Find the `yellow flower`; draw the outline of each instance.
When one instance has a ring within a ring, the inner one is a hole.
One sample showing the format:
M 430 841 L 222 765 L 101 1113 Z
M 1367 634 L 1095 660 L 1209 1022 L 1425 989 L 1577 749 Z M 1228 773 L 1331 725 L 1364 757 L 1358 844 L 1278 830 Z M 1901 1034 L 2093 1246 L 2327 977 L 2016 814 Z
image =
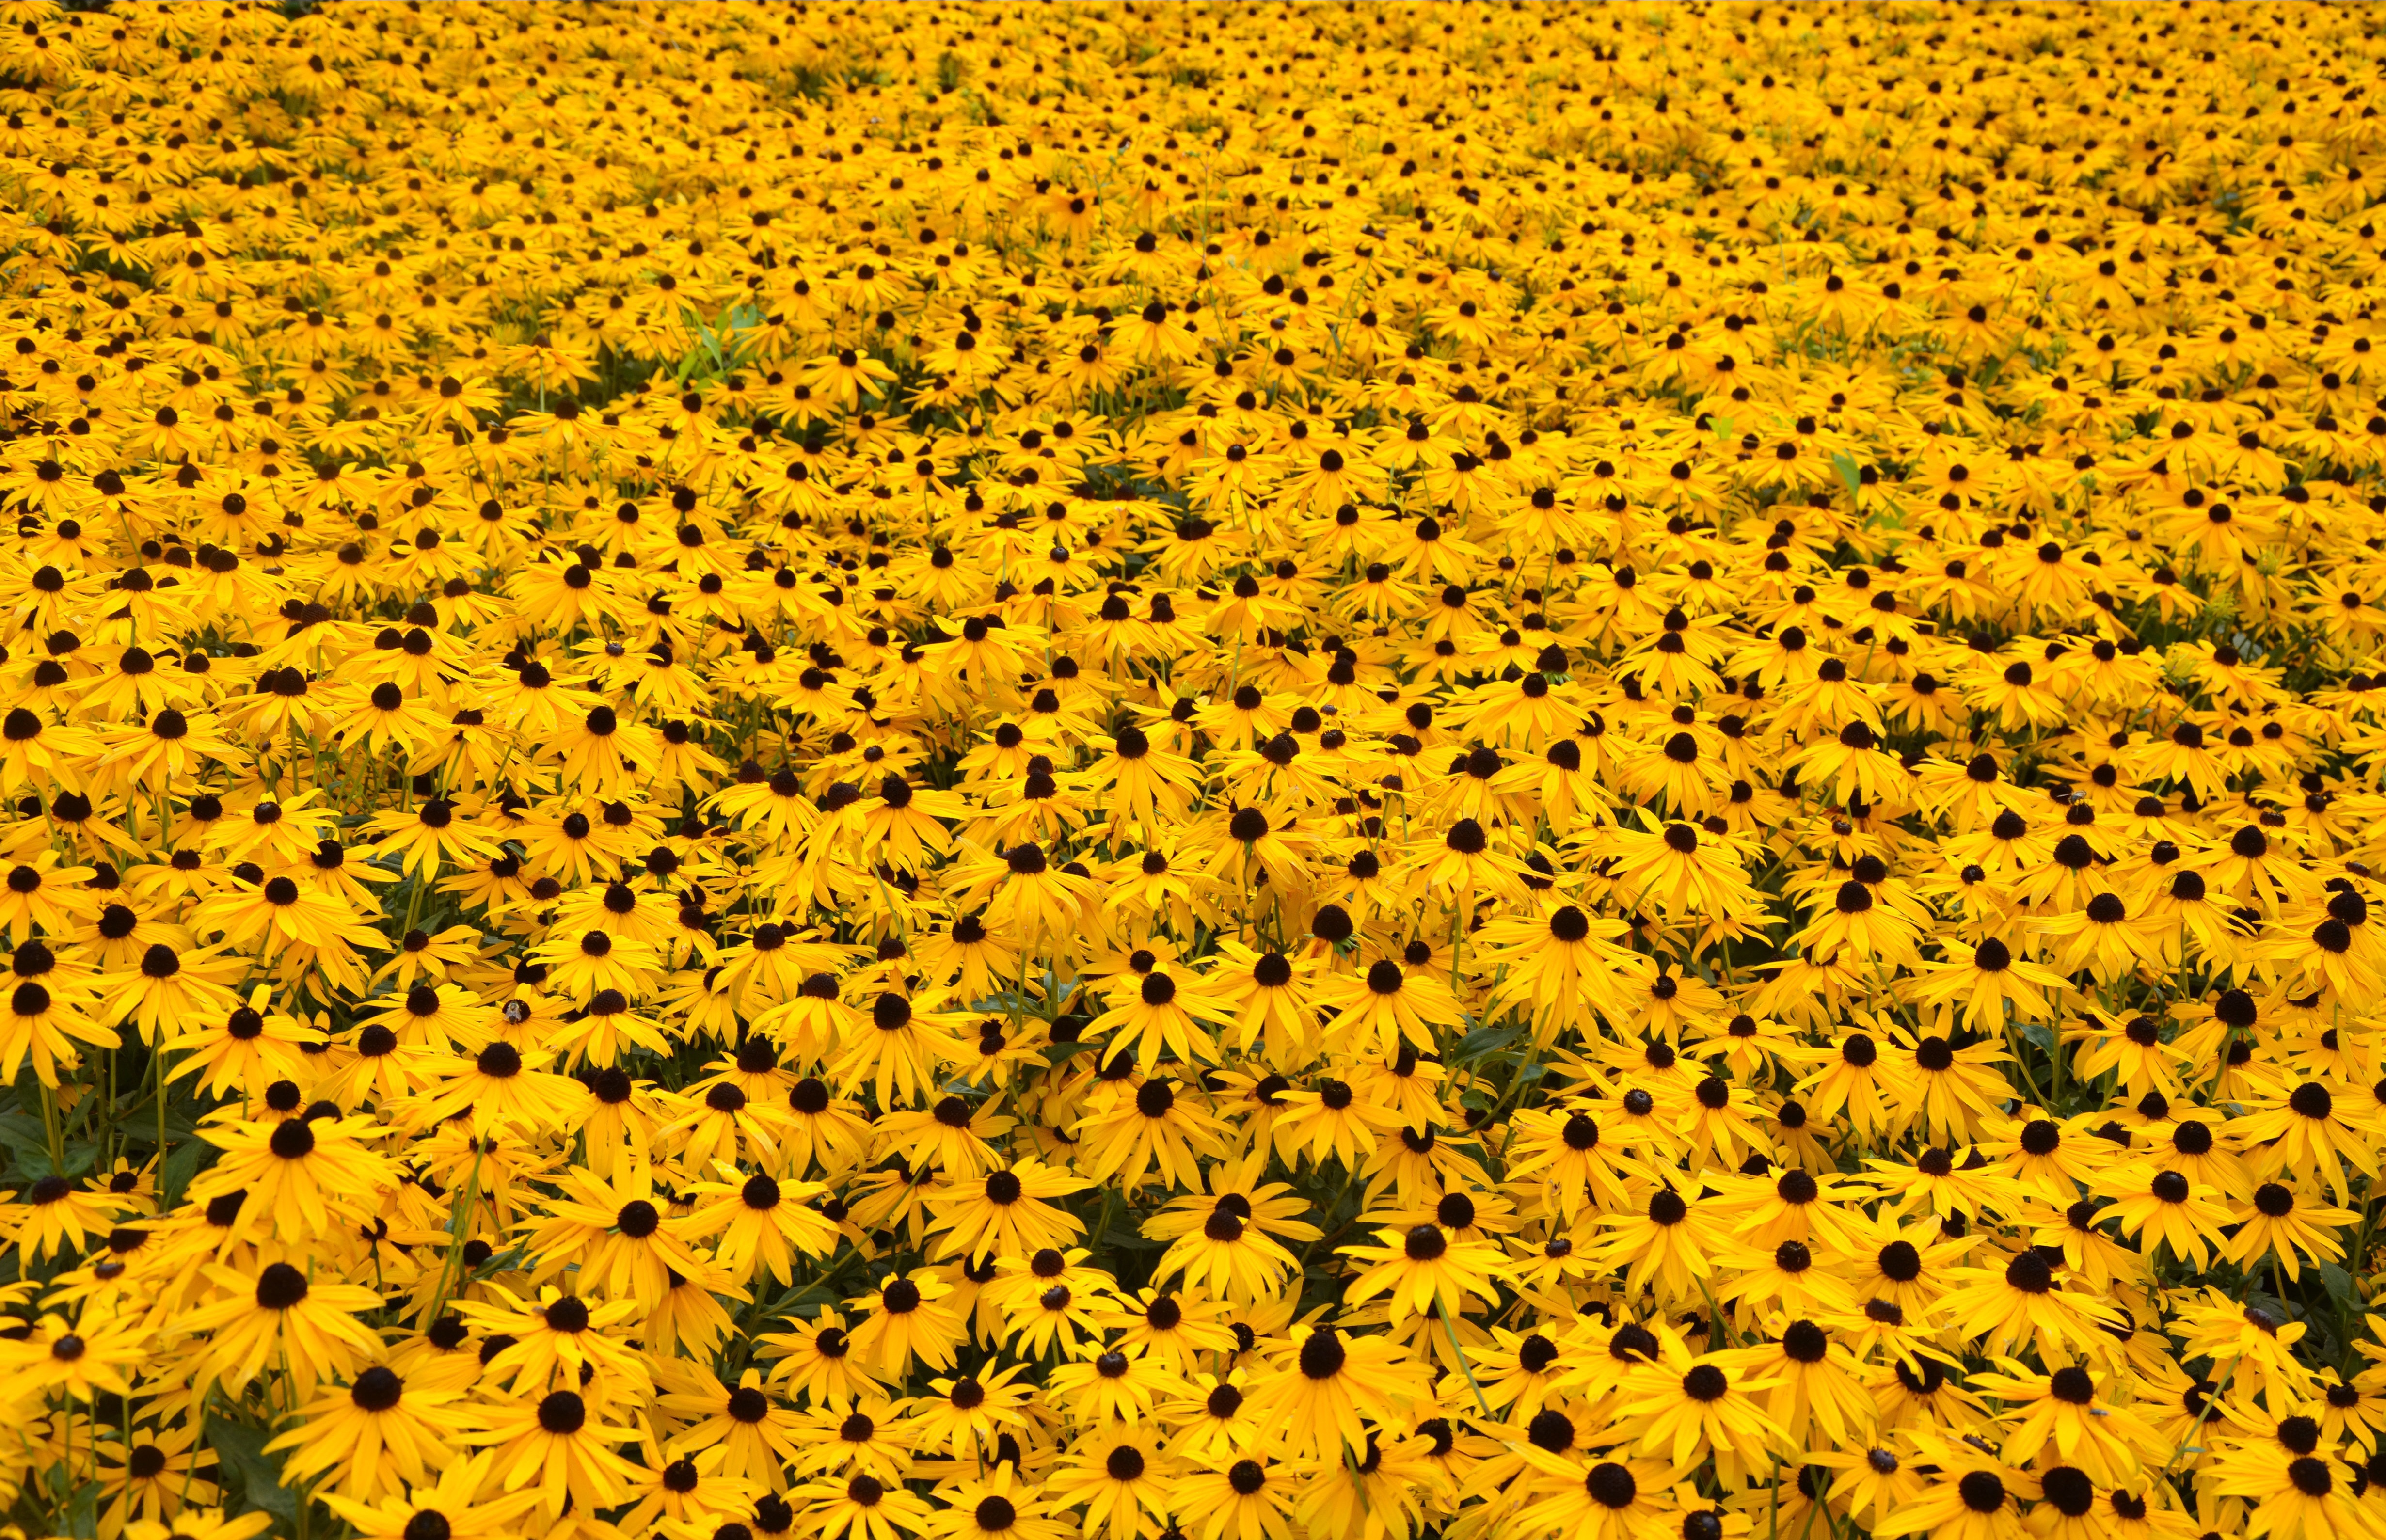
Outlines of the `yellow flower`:
M 232 1267 L 212 1264 L 202 1271 L 219 1296 L 214 1301 L 173 1317 L 170 1331 L 193 1340 L 185 1351 L 194 1369 L 220 1386 L 245 1386 L 270 1360 L 283 1366 L 294 1386 L 308 1396 L 321 1379 L 352 1373 L 360 1357 L 378 1351 L 378 1339 L 354 1317 L 356 1312 L 378 1308 L 382 1298 L 370 1289 L 335 1283 L 316 1283 L 290 1262 L 273 1260 L 250 1276 Z
M 1436 1313 L 1446 1317 L 1463 1306 L 1469 1294 L 1496 1305 L 1501 1296 L 1495 1283 L 1508 1271 L 1499 1248 L 1480 1241 L 1453 1241 L 1439 1224 L 1418 1224 L 1403 1232 L 1388 1229 L 1377 1233 L 1382 1245 L 1344 1248 L 1344 1253 L 1372 1265 L 1344 1290 L 1346 1306 L 1388 1294 L 1394 1324 L 1412 1314 Z
M 377 1365 L 361 1371 L 353 1383 L 297 1410 L 300 1423 L 269 1443 L 268 1449 L 291 1449 L 283 1469 L 301 1481 L 325 1471 L 337 1471 L 337 1490 L 360 1503 L 432 1483 L 431 1473 L 451 1459 L 449 1443 L 470 1426 L 470 1417 L 453 1406 L 457 1391 L 411 1386 L 389 1368 Z
M 468 1442 L 496 1446 L 494 1462 L 483 1482 L 506 1496 L 533 1496 L 552 1520 L 560 1516 L 568 1504 L 608 1509 L 624 1502 L 634 1471 L 615 1450 L 634 1435 L 631 1430 L 595 1423 L 584 1397 L 572 1390 L 552 1390 L 534 1401 L 504 1402 L 488 1409 L 485 1427 L 467 1433 Z

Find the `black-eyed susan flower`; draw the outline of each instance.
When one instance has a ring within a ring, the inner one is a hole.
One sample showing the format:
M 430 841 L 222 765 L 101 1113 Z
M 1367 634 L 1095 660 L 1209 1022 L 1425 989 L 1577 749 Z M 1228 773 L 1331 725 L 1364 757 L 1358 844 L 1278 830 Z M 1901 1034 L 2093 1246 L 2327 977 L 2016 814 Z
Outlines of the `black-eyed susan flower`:
M 2035 1248 L 2016 1254 L 2003 1263 L 1958 1270 L 1959 1285 L 1942 1301 L 1947 1318 L 1965 1337 L 1995 1351 L 2028 1346 L 2066 1361 L 2095 1345 L 2094 1333 L 2110 1315 L 2109 1308 L 2085 1294 L 2058 1286 L 2054 1268 Z
M 785 1467 L 799 1455 L 798 1417 L 763 1388 L 761 1371 L 747 1368 L 734 1385 L 722 1383 L 691 1368 L 679 1368 L 658 1403 L 682 1428 L 666 1451 L 675 1459 L 717 1448 L 723 1450 L 720 1468 L 730 1478 L 767 1483 L 774 1491 L 784 1486 Z M 867 1450 L 877 1422 L 868 1410 L 857 1406 L 843 1412 L 827 1412 L 830 1427 L 852 1434 L 842 1442 Z M 840 1468 L 846 1461 L 841 1458 L 822 1463 L 828 1469 Z M 873 1473 L 891 1474 L 882 1467 Z
M 1321 1323 L 1309 1330 L 1287 1362 L 1253 1385 L 1250 1397 L 1255 1414 L 1269 1434 L 1282 1433 L 1288 1450 L 1330 1453 L 1337 1447 L 1361 1448 L 1366 1440 L 1362 1416 L 1383 1425 L 1395 1420 L 1397 1405 L 1413 1396 L 1403 1354 L 1390 1342 L 1378 1336 L 1348 1334 L 1333 1325 Z
M 1181 1278 L 1186 1287 L 1203 1289 L 1231 1301 L 1273 1299 L 1280 1294 L 1286 1278 L 1299 1267 L 1299 1259 L 1255 1221 L 1246 1219 L 1234 1205 L 1220 1202 L 1197 1225 L 1179 1233 L 1160 1259 L 1154 1275 L 1159 1279 Z
M 874 1293 L 851 1302 L 859 1318 L 848 1337 L 852 1349 L 871 1370 L 892 1378 L 904 1373 L 914 1361 L 938 1370 L 952 1366 L 954 1349 L 964 1334 L 961 1323 L 946 1301 L 953 1287 L 934 1271 L 922 1269 L 886 1279 Z
M 1946 1439 L 1934 1437 L 1922 1446 L 1928 1463 L 1937 1467 L 1915 1498 L 1881 1521 L 1885 1532 L 1944 1534 L 1979 1540 L 2020 1534 L 2023 1505 L 2035 1495 L 2039 1484 L 1989 1454 L 1966 1447 L 1961 1454 L 1946 1450 Z
M 1031 1492 L 1019 1479 L 1016 1465 L 998 1464 L 979 1479 L 959 1482 L 950 1503 L 929 1518 L 926 1533 L 953 1540 L 1060 1540 L 1071 1531 L 1066 1521 L 1052 1518 L 1050 1504 Z
M 290 1450 L 284 1466 L 300 1479 L 325 1473 L 331 1486 L 343 1496 L 361 1503 L 433 1483 L 433 1473 L 452 1459 L 453 1443 L 470 1424 L 471 1418 L 453 1406 L 458 1391 L 409 1384 L 391 1368 L 375 1365 L 364 1370 L 350 1385 L 334 1389 L 312 1406 L 299 1409 L 299 1423 L 272 1441 L 270 1447 Z
M 2268 1259 L 2291 1280 L 2298 1276 L 2303 1263 L 2323 1264 L 2342 1256 L 2341 1233 L 2358 1220 L 2353 1212 L 2317 1202 L 2280 1182 L 2266 1182 L 2255 1187 L 2249 1201 L 2239 1204 L 2234 1212 L 2241 1228 L 2225 1244 L 2230 1258 L 2245 1265 Z
M 1532 1452 L 1526 1457 L 1533 1469 L 1536 1499 L 1517 1514 L 1514 1521 L 1538 1527 L 1565 1526 L 1567 1533 L 1610 1537 L 1653 1529 L 1675 1519 L 1673 1495 L 1664 1462 L 1658 1459 L 1600 1458 L 1588 1464 L 1530 1446 Z
M 788 1499 L 804 1505 L 799 1513 L 808 1532 L 826 1540 L 896 1540 L 897 1536 L 920 1533 L 929 1523 L 933 1512 L 922 1499 L 898 1484 L 890 1484 L 866 1471 L 856 1471 L 841 1478 L 823 1478 L 789 1491 Z
M 795 1276 L 797 1256 L 824 1257 L 835 1248 L 836 1229 L 806 1201 L 827 1190 L 821 1184 L 784 1182 L 760 1171 L 736 1180 L 735 1168 L 730 1169 L 731 1179 L 692 1183 L 687 1191 L 699 1198 L 693 1212 L 676 1224 L 686 1239 L 710 1242 L 716 1261 L 742 1285 L 759 1272 L 768 1281 L 784 1282 Z
M 956 1459 L 967 1459 L 973 1451 L 993 1447 L 999 1436 L 1015 1434 L 1026 1425 L 1025 1409 L 1032 1394 L 1030 1386 L 1013 1383 L 1027 1371 L 1023 1364 L 1001 1369 L 984 1381 L 969 1374 L 939 1378 L 929 1383 L 929 1393 L 911 1404 L 906 1424 L 919 1452 L 947 1451 Z
M 154 1334 L 134 1320 L 70 1321 L 52 1315 L 34 1325 L 23 1337 L 8 1341 L 5 1357 L 11 1373 L 33 1394 L 59 1393 L 69 1400 L 91 1404 L 104 1392 L 125 1396 L 131 1390 L 127 1372 L 153 1352 Z
M 1347 1254 L 1371 1265 L 1345 1292 L 1345 1304 L 1355 1304 L 1381 1294 L 1388 1296 L 1394 1323 L 1410 1314 L 1455 1314 L 1470 1294 L 1495 1302 L 1499 1296 L 1495 1282 L 1507 1269 L 1501 1250 L 1484 1241 L 1456 1240 L 1438 1223 L 1421 1223 L 1404 1231 L 1380 1230 L 1377 1246 L 1345 1248 Z
M 645 1388 L 651 1371 L 617 1334 L 630 1322 L 642 1320 L 644 1309 L 635 1298 L 595 1303 L 550 1286 L 539 1290 L 535 1298 L 524 1299 L 499 1284 L 491 1283 L 488 1301 L 457 1300 L 457 1312 L 486 1342 L 496 1341 L 499 1345 L 483 1358 L 483 1377 L 491 1386 L 509 1389 L 520 1395 L 536 1395 L 558 1385 L 586 1392 L 592 1404 L 608 1407 L 618 1397 Z
M 668 1214 L 669 1200 L 655 1181 L 651 1164 L 629 1160 L 607 1181 L 580 1167 L 559 1173 L 556 1192 L 540 1215 L 523 1221 L 533 1248 L 545 1261 L 539 1272 L 572 1266 L 589 1291 L 609 1297 L 634 1299 L 650 1311 L 671 1292 L 672 1275 L 688 1276 L 704 1270 L 701 1261 L 684 1237 L 685 1220 Z
M 220 1264 L 207 1266 L 205 1275 L 216 1297 L 175 1317 L 175 1330 L 192 1338 L 183 1351 L 194 1370 L 220 1385 L 245 1385 L 270 1360 L 285 1365 L 293 1383 L 310 1393 L 322 1379 L 353 1374 L 362 1356 L 378 1352 L 379 1341 L 354 1318 L 354 1312 L 379 1308 L 380 1296 L 372 1289 L 333 1282 L 316 1283 L 289 1261 L 267 1261 L 252 1274 Z
M 1074 1349 L 1074 1358 L 1053 1371 L 1053 1382 L 1083 1408 L 1083 1421 L 1094 1427 L 1113 1423 L 1140 1424 L 1183 1390 L 1183 1384 L 1159 1360 L 1149 1356 L 1133 1356 L 1094 1342 Z
M 1153 1170 L 1171 1189 L 1189 1185 L 1202 1158 L 1221 1158 L 1227 1153 L 1219 1122 L 1175 1082 L 1154 1076 L 1136 1086 L 1132 1096 L 1118 1096 L 1109 1107 L 1091 1109 L 1071 1129 L 1088 1175 L 1098 1182 L 1114 1181 L 1132 1190 Z
M 1199 1514 L 1199 1533 L 1207 1540 L 1228 1534 L 1273 1536 L 1287 1533 L 1287 1515 L 1292 1496 L 1292 1484 L 1281 1469 L 1248 1456 L 1187 1478 L 1187 1503 Z
M 467 1441 L 493 1446 L 494 1462 L 483 1482 L 505 1496 L 532 1494 L 551 1518 L 560 1517 L 567 1506 L 616 1507 L 627 1498 L 634 1471 L 617 1451 L 632 1435 L 629 1430 L 595 1422 L 586 1401 L 577 1391 L 558 1388 L 532 1399 L 501 1403 L 489 1409 L 484 1427 L 468 1431 Z
M 236 1121 L 205 1134 L 224 1154 L 193 1186 L 193 1196 L 204 1200 L 236 1191 L 247 1198 L 242 1208 L 245 1237 L 271 1236 L 295 1245 L 318 1236 L 337 1223 L 354 1223 L 380 1191 L 397 1180 L 384 1158 L 371 1150 L 363 1138 L 371 1125 L 366 1119 L 308 1118 L 269 1119 L 257 1121 Z
M 798 1402 L 818 1402 L 834 1408 L 850 1404 L 857 1396 L 878 1394 L 883 1384 L 854 1355 L 851 1336 L 840 1311 L 830 1310 L 792 1333 L 764 1334 L 757 1340 L 763 1358 L 775 1360 L 771 1378 L 787 1380 L 790 1393 Z
M 988 1171 L 981 1178 L 956 1183 L 948 1193 L 932 1194 L 928 1202 L 938 1217 L 931 1232 L 946 1232 L 936 1244 L 939 1257 L 960 1256 L 973 1261 L 992 1257 L 1017 1257 L 1053 1246 L 1083 1231 L 1083 1222 L 1050 1201 L 1081 1190 L 1088 1183 L 1036 1160 L 1026 1158 L 1006 1169 Z
M 2108 1485 L 2137 1471 L 2144 1460 L 2170 1453 L 2153 1428 L 2128 1409 L 2110 1405 L 2099 1396 L 2095 1377 L 2088 1368 L 2074 1364 L 2058 1369 L 2043 1378 L 1991 1375 L 1975 1376 L 1974 1385 L 2005 1404 L 2012 1429 L 2000 1452 L 2016 1468 L 2028 1468 L 2041 1450 L 2052 1447 L 2062 1464 L 2081 1469 L 2091 1479 Z
M 2367 1137 L 2374 1121 L 2373 1109 L 2350 1093 L 2342 1094 L 2323 1081 L 2306 1080 L 2261 1098 L 2251 1116 L 2238 1121 L 2230 1131 L 2248 1146 L 2260 1152 L 2254 1166 L 2264 1176 L 2307 1171 L 2319 1177 L 2341 1201 L 2347 1192 L 2348 1168 L 2366 1175 L 2375 1175 L 2374 1142 Z

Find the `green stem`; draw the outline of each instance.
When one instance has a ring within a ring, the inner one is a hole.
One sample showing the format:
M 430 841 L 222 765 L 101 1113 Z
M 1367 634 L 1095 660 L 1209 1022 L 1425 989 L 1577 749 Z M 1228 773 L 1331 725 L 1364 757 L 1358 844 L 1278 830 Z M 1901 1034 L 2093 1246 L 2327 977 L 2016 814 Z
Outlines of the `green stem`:
M 2357 1299 L 2375 1216 L 2375 1192 L 2364 1192 L 2362 1216 L 2355 1248 L 2347 1254 L 2345 1270 L 2351 1281 L 2351 1286 Z M 2355 1304 L 2349 1310 L 2346 1303 L 2339 1299 L 2337 1306 L 2341 1351 L 2341 1368 L 2349 1381 L 2355 1349 L 2349 1317 L 2360 1308 Z
M 1722 1331 L 1732 1347 L 1737 1348 L 1741 1345 L 1737 1330 L 1719 1308 L 1708 1280 L 1702 1276 L 1699 1280 L 1702 1294 L 1710 1310 L 1711 1318 L 1718 1330 Z
M 478 1201 L 481 1168 L 485 1147 L 481 1135 L 476 1132 L 473 1135 L 475 1150 L 466 1189 L 451 1211 L 449 1229 L 450 1242 L 448 1255 L 443 1263 L 440 1283 L 428 1311 L 422 1319 L 426 1328 L 437 1320 L 452 1288 L 461 1261 L 463 1233 L 469 1213 Z
M 156 1125 L 159 1192 L 161 1201 L 169 1198 L 164 1190 L 165 1170 L 164 1164 L 169 1153 L 167 1131 L 167 1096 L 168 1078 L 164 1048 L 164 1033 L 161 1025 L 152 1051 L 156 1083 Z
M 1471 1364 L 1457 1334 L 1445 1298 L 1437 1297 L 1436 1313 L 1441 1322 L 1462 1371 L 1474 1394 L 1484 1419 L 1490 1420 L 1493 1414 L 1472 1371 Z
M 56 1101 L 56 1090 L 37 1076 L 45 1133 L 53 1172 L 64 1175 L 63 1144 Z
M 2052 1107 L 2039 1093 L 2029 1071 L 2026 1057 L 2027 1038 L 2016 1033 L 2011 1000 L 2003 1002 L 2005 1040 L 2014 1056 L 2014 1067 L 2031 1102 L 2047 1107 L 2051 1114 Z
M 416 873 L 413 890 L 409 897 L 404 928 L 400 933 L 401 938 L 412 933 L 418 921 L 424 891 L 429 876 L 428 867 Z
M 2217 1408 L 2219 1399 L 2226 1392 L 2242 1360 L 2233 1362 L 2204 1404 L 2189 1434 L 2183 1437 L 2163 1469 L 2162 1479 L 2167 1483 L 2171 1471 L 2179 1459 L 2200 1436 L 2201 1429 Z

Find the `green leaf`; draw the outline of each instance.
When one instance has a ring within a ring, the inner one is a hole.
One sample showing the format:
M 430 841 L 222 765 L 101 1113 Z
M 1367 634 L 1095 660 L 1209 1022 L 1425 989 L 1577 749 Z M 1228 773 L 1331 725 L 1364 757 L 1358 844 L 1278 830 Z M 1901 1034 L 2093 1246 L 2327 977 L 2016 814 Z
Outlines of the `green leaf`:
M 503 1252 L 496 1253 L 471 1273 L 471 1281 L 484 1281 L 500 1273 L 517 1270 L 522 1266 L 528 1256 L 526 1244 L 518 1244 Z
M 295 1523 L 298 1509 L 298 1494 L 281 1484 L 279 1462 L 266 1455 L 267 1431 L 238 1422 L 211 1420 L 207 1425 L 208 1445 L 216 1450 L 226 1471 L 239 1482 L 245 1505 Z
M 862 1259 L 859 1252 L 840 1252 L 840 1258 L 821 1276 L 800 1283 L 791 1283 L 776 1299 L 764 1308 L 765 1317 L 809 1315 L 827 1305 L 837 1303 L 845 1296 L 842 1283 L 848 1264 Z M 862 1283 L 866 1289 L 869 1285 L 869 1273 L 865 1267 Z
M 11 1153 L 19 1169 L 33 1178 L 54 1173 L 45 1131 L 39 1119 L 24 1112 L 0 1113 L 0 1144 Z
M 1114 1228 L 1105 1232 L 1101 1244 L 1135 1250 L 1162 1250 L 1168 1243 L 1149 1238 L 1135 1232 Z
M 1518 1071 L 1517 1080 L 1522 1086 L 1529 1087 L 1538 1083 L 1546 1076 L 1549 1067 L 1537 1062 L 1526 1066 Z M 1728 1078 L 1723 1076 L 1718 1072 L 1718 1078 Z
M 1513 1045 L 1519 1037 L 1521 1029 L 1513 1025 L 1477 1028 L 1463 1036 L 1452 1047 L 1448 1060 L 1453 1064 L 1465 1062 L 1499 1052 Z
M 214 1146 L 195 1138 L 186 1140 L 168 1155 L 161 1171 L 161 1190 L 166 1195 L 178 1199 L 185 1191 L 202 1168 L 202 1164 L 214 1151 Z
M 97 1534 L 97 1517 L 101 1489 L 98 1482 L 84 1482 L 76 1488 L 65 1508 L 59 1534 L 80 1540 L 88 1540 Z
M 155 1140 L 157 1129 L 154 1095 L 145 1095 L 108 1115 L 115 1125 L 139 1137 L 145 1144 Z M 169 1144 L 178 1144 L 196 1137 L 199 1126 L 187 1113 L 173 1107 L 170 1104 L 165 1132 Z
M 762 1310 L 762 1319 L 789 1317 L 813 1310 L 836 1302 L 838 1296 L 817 1282 L 787 1290 Z
M 1860 500 L 1862 488 L 1859 469 L 1851 455 L 1843 451 L 1833 454 L 1832 463 L 1852 498 Z
M 2329 1296 L 2355 1319 L 2359 1318 L 2365 1308 L 2354 1279 L 2345 1269 L 2331 1263 L 2321 1263 L 2317 1269 Z

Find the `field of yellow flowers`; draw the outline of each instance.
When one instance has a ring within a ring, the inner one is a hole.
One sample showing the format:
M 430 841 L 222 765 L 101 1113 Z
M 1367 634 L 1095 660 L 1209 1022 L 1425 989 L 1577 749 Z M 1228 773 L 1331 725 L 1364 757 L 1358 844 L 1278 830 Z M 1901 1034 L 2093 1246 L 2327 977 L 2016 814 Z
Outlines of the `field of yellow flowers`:
M 2386 437 L 2383 12 L 2329 5 L 1082 5 L 0 4 L 0 1518 L 11 1536 L 297 1540 L 1795 1540 L 2386 1537 L 2386 1319 L 2369 1313 L 2386 1120 Z

